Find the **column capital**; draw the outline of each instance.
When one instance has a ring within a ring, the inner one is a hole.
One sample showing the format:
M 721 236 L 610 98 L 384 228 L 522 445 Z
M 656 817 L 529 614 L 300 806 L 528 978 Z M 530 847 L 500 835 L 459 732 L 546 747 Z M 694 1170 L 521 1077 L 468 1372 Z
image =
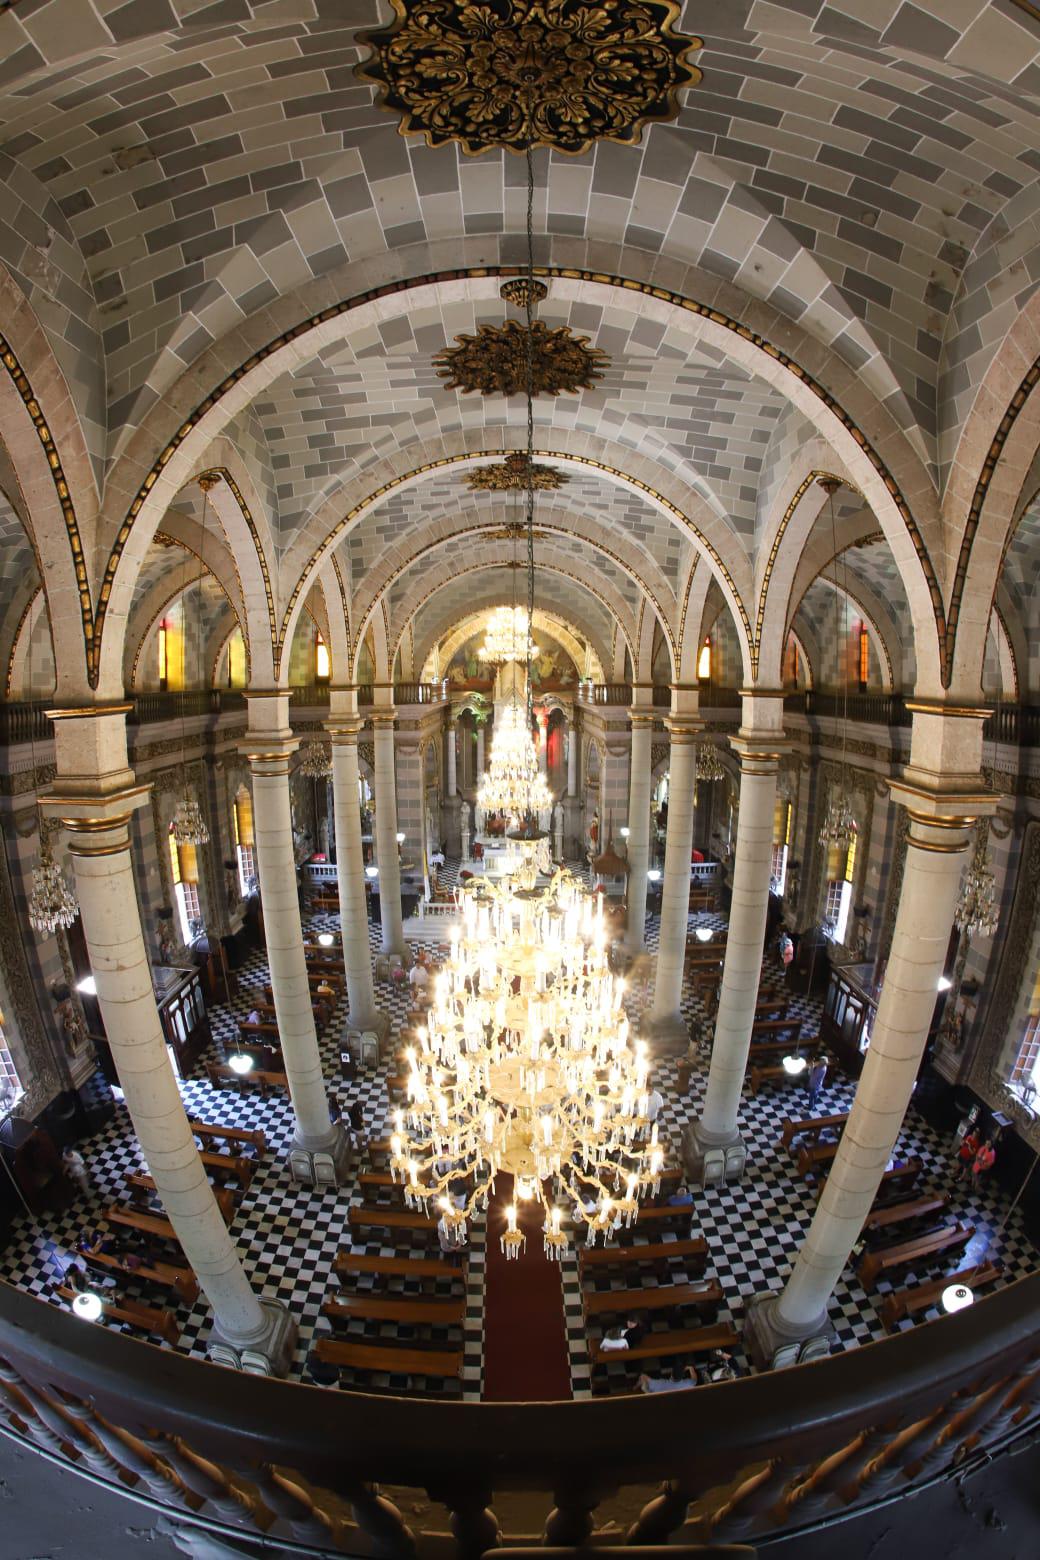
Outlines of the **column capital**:
M 324 729 L 331 735 L 333 747 L 357 742 L 359 734 L 364 724 L 363 718 L 358 714 L 351 715 L 344 714 L 335 716 L 323 723 Z
M 889 787 L 892 799 L 906 809 L 910 822 L 910 842 L 933 853 L 958 853 L 968 849 L 974 827 L 980 818 L 992 815 L 999 799 L 997 794 L 980 786 L 977 790 L 962 791 L 918 784 L 908 768 L 902 779 L 891 781 Z
M 148 802 L 152 788 L 149 783 L 136 784 L 117 792 L 107 792 L 88 795 L 78 792 L 66 793 L 60 776 L 54 787 L 39 798 L 41 812 L 54 818 L 70 835 L 69 849 L 72 854 L 86 856 L 115 854 L 129 848 L 129 829 L 133 813 Z
M 912 714 L 910 760 L 904 772 L 908 780 L 926 790 L 972 793 L 982 789 L 979 775 L 983 749 L 983 723 L 993 711 L 987 706 L 947 703 L 924 699 L 906 700 L 906 707 Z
M 275 732 L 256 731 L 248 734 L 238 745 L 238 751 L 248 761 L 252 773 L 260 775 L 288 774 L 290 757 L 299 749 L 299 738 Z
M 330 717 L 336 720 L 353 718 L 359 714 L 358 688 L 356 684 L 338 684 L 334 683 L 329 686 L 330 708 Z
M 396 708 L 391 708 L 373 709 L 368 718 L 373 728 L 384 727 L 393 727 L 397 718 Z
M 752 774 L 772 774 L 776 772 L 782 759 L 792 750 L 792 744 L 784 738 L 782 731 L 771 733 L 746 732 L 743 728 L 729 738 L 730 745 L 740 761 L 742 772 Z
M 63 794 L 81 796 L 88 800 L 105 795 L 117 795 L 133 786 L 134 774 L 128 759 L 126 733 L 126 716 L 133 706 L 127 701 L 54 707 L 44 712 L 53 724 L 55 759 L 57 773 L 56 786 Z
M 694 714 L 677 714 L 673 713 L 665 718 L 664 723 L 666 728 L 670 734 L 672 743 L 676 745 L 683 744 L 692 744 L 705 728 L 705 723 Z
M 671 698 L 671 712 L 674 717 L 697 717 L 699 707 L 700 684 L 696 682 L 692 683 L 675 682 L 670 684 Z
M 637 726 L 642 727 L 652 726 L 655 718 L 655 713 L 652 707 L 634 705 L 629 709 L 628 714 L 630 723 L 633 728 Z

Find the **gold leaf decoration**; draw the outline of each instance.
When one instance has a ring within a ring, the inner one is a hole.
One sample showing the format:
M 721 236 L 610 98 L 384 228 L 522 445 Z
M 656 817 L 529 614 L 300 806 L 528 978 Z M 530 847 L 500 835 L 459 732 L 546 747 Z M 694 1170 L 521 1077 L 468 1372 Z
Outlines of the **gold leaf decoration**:
M 495 147 L 523 153 L 528 146 L 543 145 L 574 155 L 605 139 L 636 144 L 647 121 L 675 119 L 679 111 L 678 90 L 699 83 L 702 73 L 687 57 L 703 46 L 702 39 L 673 32 L 680 8 L 669 0 L 611 0 L 610 4 L 573 0 L 484 0 L 478 4 L 461 4 L 456 0 L 391 0 L 397 17 L 390 27 L 360 34 L 358 41 L 373 51 L 357 68 L 361 78 L 378 83 L 382 105 L 399 115 L 402 134 L 422 134 L 431 148 L 456 140 L 474 156 Z
M 507 456 L 504 462 L 480 466 L 470 469 L 465 475 L 471 489 L 490 491 L 513 490 L 526 490 L 528 486 L 528 464 L 526 452 L 518 451 Z M 568 481 L 569 477 L 557 468 L 533 462 L 531 487 L 537 490 L 557 489 Z
M 462 334 L 455 337 L 458 346 L 443 349 L 432 361 L 447 388 L 486 394 L 525 395 L 527 388 L 527 324 L 509 319 L 500 326 L 481 324 L 476 335 Z M 573 335 L 568 326 L 550 328 L 536 320 L 531 327 L 531 387 L 534 395 L 591 389 L 609 363 L 606 353 L 588 346 L 589 337 Z

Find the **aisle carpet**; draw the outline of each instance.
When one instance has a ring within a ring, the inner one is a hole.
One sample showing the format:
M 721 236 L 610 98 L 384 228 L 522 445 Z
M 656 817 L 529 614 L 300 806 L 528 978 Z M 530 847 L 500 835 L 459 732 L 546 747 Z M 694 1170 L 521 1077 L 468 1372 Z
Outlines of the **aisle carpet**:
M 513 1177 L 501 1172 L 488 1209 L 484 1307 L 484 1401 L 546 1401 L 572 1397 L 559 1264 L 544 1258 L 542 1236 L 543 1206 L 530 1202 L 518 1204 L 518 1223 L 528 1241 L 518 1260 L 508 1260 L 500 1248 L 500 1237 L 506 1226 L 505 1209 L 512 1199 Z

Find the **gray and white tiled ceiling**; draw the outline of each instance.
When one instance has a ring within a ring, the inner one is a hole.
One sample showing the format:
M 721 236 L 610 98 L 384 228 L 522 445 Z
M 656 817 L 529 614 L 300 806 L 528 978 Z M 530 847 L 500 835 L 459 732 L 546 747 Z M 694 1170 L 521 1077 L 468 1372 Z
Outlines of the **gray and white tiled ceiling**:
M 355 73 L 355 30 L 389 19 L 384 0 L 296 0 L 290 7 L 238 0 L 23 0 L 0 15 L 0 186 L 0 260 L 34 307 L 67 379 L 99 483 L 144 416 L 213 343 L 254 316 L 262 340 L 266 307 L 321 278 L 327 303 L 400 278 L 523 260 L 524 162 L 499 152 L 473 158 L 406 139 Z M 687 93 L 677 122 L 648 128 L 637 148 L 605 142 L 578 158 L 536 153 L 535 221 L 537 261 L 640 278 L 702 296 L 722 277 L 829 345 L 885 405 L 941 483 L 996 346 L 1040 280 L 1040 29 L 1012 0 L 952 5 L 946 0 L 690 0 L 679 25 L 703 38 L 703 84 Z M 445 391 L 430 360 L 458 332 L 504 317 L 493 276 L 479 299 L 446 286 L 412 312 L 403 293 L 371 327 L 345 316 L 341 338 L 261 392 L 224 431 L 242 457 L 280 553 L 324 502 L 364 490 L 364 474 L 392 456 L 400 470 L 420 465 L 440 440 L 466 451 L 521 443 L 518 405 Z M 555 290 L 540 310 L 548 324 L 567 323 L 611 354 L 605 380 L 584 394 L 538 401 L 536 439 L 547 447 L 561 434 L 641 456 L 694 491 L 750 555 L 775 516 L 779 491 L 812 432 L 778 393 L 699 339 L 694 315 L 668 328 L 648 319 L 637 294 L 607 306 Z M 671 585 L 685 577 L 685 544 L 640 501 L 584 493 L 583 511 L 645 547 Z M 421 485 L 382 506 L 360 548 L 365 569 L 376 564 L 380 523 L 416 524 L 429 495 Z

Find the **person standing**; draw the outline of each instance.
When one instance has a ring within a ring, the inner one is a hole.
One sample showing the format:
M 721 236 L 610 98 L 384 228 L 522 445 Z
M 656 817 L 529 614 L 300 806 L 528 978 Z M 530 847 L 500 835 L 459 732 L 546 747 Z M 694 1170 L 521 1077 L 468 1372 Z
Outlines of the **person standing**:
M 62 1162 L 65 1172 L 76 1185 L 82 1195 L 89 1195 L 93 1186 L 83 1157 L 74 1147 L 70 1146 L 65 1148 L 62 1155 Z
M 826 1056 L 822 1053 L 818 1053 L 808 1070 L 806 1082 L 809 1109 L 815 1109 L 826 1079 L 828 1063 Z
M 977 1129 L 973 1128 L 961 1139 L 953 1174 L 953 1179 L 958 1182 L 970 1176 L 977 1155 L 981 1145 L 981 1135 Z
M 979 1146 L 971 1166 L 971 1182 L 974 1190 L 981 1190 L 983 1183 L 987 1181 L 994 1165 L 996 1156 L 994 1145 L 992 1139 L 986 1139 Z

